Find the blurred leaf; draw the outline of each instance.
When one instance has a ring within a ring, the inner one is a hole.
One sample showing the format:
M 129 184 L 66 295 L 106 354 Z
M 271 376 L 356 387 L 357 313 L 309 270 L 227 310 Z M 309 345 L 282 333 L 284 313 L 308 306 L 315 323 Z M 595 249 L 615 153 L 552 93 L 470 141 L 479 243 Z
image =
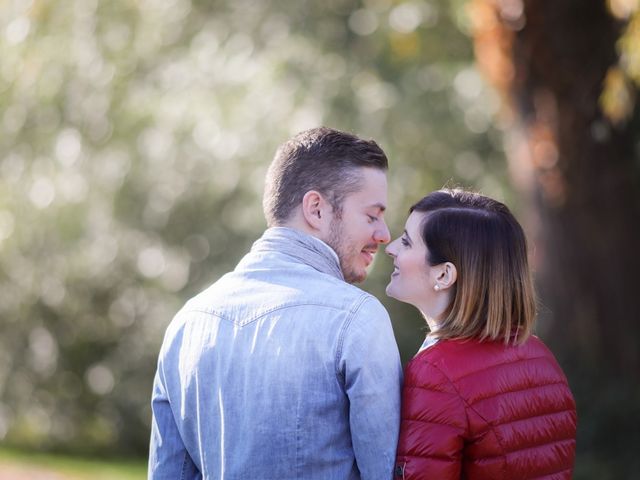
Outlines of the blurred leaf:
M 265 227 L 260 204 L 265 171 L 277 146 L 297 131 L 323 124 L 377 139 L 390 157 L 390 227 L 398 233 L 409 205 L 427 192 L 450 182 L 475 187 L 500 198 L 510 196 L 499 131 L 490 122 L 500 103 L 474 70 L 470 41 L 462 31 L 458 4 L 445 1 L 332 0 L 328 2 L 292 1 L 161 1 L 38 0 L 0 3 L 0 369 L 0 441 L 39 449 L 145 454 L 148 445 L 149 401 L 157 354 L 166 325 L 184 301 L 233 267 Z M 409 358 L 421 342 L 423 322 L 416 311 L 383 296 L 390 265 L 382 258 L 365 286 L 382 298 L 390 310 L 404 360 Z

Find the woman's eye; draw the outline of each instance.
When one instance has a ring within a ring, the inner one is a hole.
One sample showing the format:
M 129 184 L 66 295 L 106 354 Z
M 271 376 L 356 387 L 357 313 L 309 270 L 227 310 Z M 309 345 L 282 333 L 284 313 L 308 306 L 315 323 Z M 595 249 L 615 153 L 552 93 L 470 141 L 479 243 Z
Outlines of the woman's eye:
M 404 238 L 401 238 L 401 244 L 406 247 L 409 247 L 410 245 L 408 241 Z

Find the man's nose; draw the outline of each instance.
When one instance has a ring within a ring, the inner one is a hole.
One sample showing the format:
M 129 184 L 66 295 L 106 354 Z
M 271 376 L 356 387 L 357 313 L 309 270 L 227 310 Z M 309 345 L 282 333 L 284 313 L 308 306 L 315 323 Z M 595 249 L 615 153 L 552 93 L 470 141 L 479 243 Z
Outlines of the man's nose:
M 391 239 L 389 230 L 386 224 L 383 219 L 378 229 L 374 233 L 374 240 L 378 243 L 385 244 L 389 243 Z

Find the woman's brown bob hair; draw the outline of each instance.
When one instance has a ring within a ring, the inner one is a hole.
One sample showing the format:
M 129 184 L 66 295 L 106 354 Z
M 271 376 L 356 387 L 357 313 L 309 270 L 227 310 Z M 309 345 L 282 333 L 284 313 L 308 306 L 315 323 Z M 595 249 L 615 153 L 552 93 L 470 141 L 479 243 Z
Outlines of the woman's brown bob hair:
M 421 234 L 428 251 L 426 260 L 431 267 L 449 261 L 457 268 L 457 280 L 453 290 L 453 297 L 445 316 L 434 335 L 441 339 L 456 338 L 503 339 L 505 343 L 523 343 L 532 332 L 536 311 L 536 303 L 531 274 L 528 264 L 526 238 L 520 225 L 505 205 L 486 196 L 458 189 L 444 189 L 429 194 L 411 207 L 410 211 L 426 213 L 421 226 Z

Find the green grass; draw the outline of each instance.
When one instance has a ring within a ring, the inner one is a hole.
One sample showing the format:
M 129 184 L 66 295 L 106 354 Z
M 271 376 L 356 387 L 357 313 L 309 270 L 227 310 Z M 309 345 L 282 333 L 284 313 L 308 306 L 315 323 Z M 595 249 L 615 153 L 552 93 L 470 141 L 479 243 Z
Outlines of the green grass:
M 142 480 L 146 479 L 147 465 L 145 460 L 108 460 L 97 458 L 76 457 L 63 455 L 36 453 L 0 448 L 0 474 L 4 467 L 23 468 L 34 468 L 43 469 L 53 473 L 66 476 L 74 480 Z

